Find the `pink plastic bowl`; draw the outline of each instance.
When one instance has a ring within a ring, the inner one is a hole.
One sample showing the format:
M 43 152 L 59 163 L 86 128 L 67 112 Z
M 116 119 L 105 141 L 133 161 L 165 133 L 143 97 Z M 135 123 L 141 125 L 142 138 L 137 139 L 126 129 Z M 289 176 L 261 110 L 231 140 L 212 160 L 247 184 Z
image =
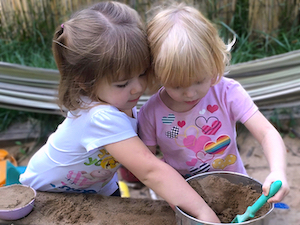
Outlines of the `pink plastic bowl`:
M 31 212 L 34 206 L 34 203 L 36 195 L 36 191 L 32 188 L 28 186 L 24 185 L 21 186 L 23 186 L 31 188 L 34 193 L 34 198 L 26 205 L 22 207 L 13 209 L 4 210 L 0 210 L 0 219 L 5 220 L 17 220 L 26 216 Z M 5 186 L 8 187 L 10 186 Z

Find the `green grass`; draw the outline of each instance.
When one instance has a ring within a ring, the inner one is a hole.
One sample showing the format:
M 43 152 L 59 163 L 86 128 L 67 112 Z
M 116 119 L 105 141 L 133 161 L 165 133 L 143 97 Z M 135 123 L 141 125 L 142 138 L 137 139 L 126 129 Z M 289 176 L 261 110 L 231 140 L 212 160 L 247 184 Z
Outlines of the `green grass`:
M 33 67 L 48 68 L 57 69 L 51 50 L 51 42 L 37 42 L 33 40 L 17 41 L 18 40 L 9 41 L 0 39 L 0 61 L 19 64 Z
M 240 63 L 263 58 L 288 52 L 300 49 L 300 25 L 298 20 L 290 21 L 288 12 L 283 11 L 280 16 L 282 19 L 278 29 L 269 34 L 256 30 L 251 30 L 250 26 L 250 22 L 248 17 L 249 13 L 247 5 L 248 5 L 248 0 L 243 1 L 237 1 L 236 9 L 229 24 L 226 24 L 217 18 L 213 19 L 213 13 L 208 13 L 210 19 L 218 25 L 220 36 L 224 38 L 224 41 L 232 39 L 234 34 L 238 40 L 233 48 L 231 64 Z
M 300 26 L 292 27 L 289 31 L 281 30 L 276 31 L 278 37 L 274 37 L 268 34 L 256 32 L 258 38 L 254 38 L 251 41 L 252 33 L 243 33 L 239 35 L 236 33 L 237 40 L 235 46 L 233 47 L 231 64 L 234 64 L 249 61 L 275 55 L 284 53 L 300 49 Z M 51 49 L 51 40 L 43 41 L 38 42 L 34 40 L 16 41 L 18 40 L 9 41 L 0 39 L 0 61 L 15 63 L 23 65 L 35 67 L 56 69 L 55 61 L 54 61 Z M 223 23 L 219 23 L 221 26 L 220 34 L 228 33 L 229 29 L 234 30 Z
M 253 60 L 271 56 L 281 54 L 292 51 L 300 49 L 300 39 L 299 41 L 300 33 L 300 27 L 294 27 L 293 30 L 286 32 L 282 31 L 278 31 L 278 37 L 272 37 L 271 35 L 263 33 L 256 33 L 260 36 L 250 41 L 250 34 L 243 34 L 237 37 L 237 42 L 233 50 L 232 55 L 232 64 L 234 64 Z

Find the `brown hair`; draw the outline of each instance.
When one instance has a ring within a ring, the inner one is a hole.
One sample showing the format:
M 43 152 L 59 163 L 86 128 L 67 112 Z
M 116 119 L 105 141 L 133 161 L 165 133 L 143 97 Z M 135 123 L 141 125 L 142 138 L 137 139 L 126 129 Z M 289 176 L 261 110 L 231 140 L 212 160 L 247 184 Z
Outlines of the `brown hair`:
M 182 3 L 180 4 L 174 4 L 158 12 L 149 23 L 147 29 L 148 39 L 153 60 L 152 66 L 156 76 L 162 85 L 172 87 L 188 87 L 194 82 L 208 76 L 218 82 L 224 74 L 226 65 L 229 65 L 230 57 L 230 53 L 225 44 L 219 36 L 217 30 L 210 21 L 203 16 L 198 10 Z
M 84 107 L 81 104 L 80 96 L 86 96 L 95 101 L 99 101 L 96 91 L 99 83 L 105 81 L 109 83 L 131 78 L 134 75 L 144 72 L 150 66 L 150 55 L 144 26 L 139 16 L 135 10 L 124 4 L 117 2 L 101 2 L 89 8 L 81 10 L 73 15 L 71 19 L 59 26 L 54 35 L 52 47 L 55 60 L 61 76 L 58 92 L 58 103 L 61 108 L 64 106 L 69 110 L 73 110 Z

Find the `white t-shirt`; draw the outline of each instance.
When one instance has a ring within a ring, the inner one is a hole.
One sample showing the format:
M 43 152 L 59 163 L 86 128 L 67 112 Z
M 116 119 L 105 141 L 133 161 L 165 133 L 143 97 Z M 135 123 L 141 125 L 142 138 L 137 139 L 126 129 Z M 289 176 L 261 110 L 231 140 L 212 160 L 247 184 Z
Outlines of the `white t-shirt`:
M 95 193 L 108 196 L 115 192 L 118 188 L 117 181 L 118 181 L 116 172 L 120 165 L 105 149 L 104 146 L 113 143 L 118 142 L 136 136 L 136 108 L 133 109 L 133 118 L 129 117 L 124 113 L 112 106 L 106 105 L 99 105 L 87 110 L 78 110 L 74 113 L 80 117 L 73 116 L 69 111 L 67 118 L 60 124 L 55 132 L 51 134 L 46 144 L 31 158 L 24 174 L 20 175 L 20 182 L 25 185 L 28 185 L 39 191 L 60 192 Z

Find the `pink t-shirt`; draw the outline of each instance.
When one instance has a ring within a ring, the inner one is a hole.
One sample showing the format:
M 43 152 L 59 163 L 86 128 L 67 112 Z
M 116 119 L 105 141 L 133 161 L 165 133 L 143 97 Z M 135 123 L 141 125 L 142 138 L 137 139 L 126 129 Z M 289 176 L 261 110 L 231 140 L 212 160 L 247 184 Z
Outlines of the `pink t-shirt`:
M 162 101 L 159 94 L 163 87 L 154 95 L 149 99 L 147 103 L 143 106 L 138 114 L 138 128 L 139 136 L 147 146 L 154 146 L 158 145 L 163 154 L 164 161 L 174 168 L 185 177 L 208 171 L 232 171 L 247 174 L 242 161 L 237 147 L 236 138 L 236 122 L 245 123 L 258 109 L 246 91 L 239 83 L 234 80 L 223 77 L 219 83 L 211 87 L 207 94 L 197 105 L 187 112 L 178 113 L 168 108 Z

